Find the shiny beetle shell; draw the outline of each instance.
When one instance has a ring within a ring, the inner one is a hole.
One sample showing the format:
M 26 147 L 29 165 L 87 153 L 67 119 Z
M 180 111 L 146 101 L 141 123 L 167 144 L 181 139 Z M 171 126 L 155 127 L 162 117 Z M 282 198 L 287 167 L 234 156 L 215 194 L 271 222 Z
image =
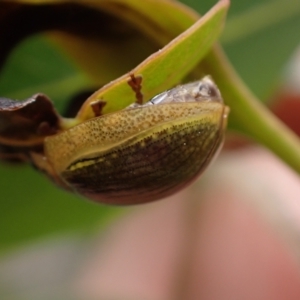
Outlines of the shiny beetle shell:
M 49 137 L 45 141 L 45 150 L 47 158 L 57 174 L 75 191 L 96 202 L 121 205 L 143 203 L 166 197 L 181 189 L 195 179 L 206 167 L 222 144 L 229 109 L 223 103 L 219 90 L 208 76 L 202 80 L 177 87 L 158 95 L 143 105 L 134 104 L 123 110 L 89 120 L 59 134 Z

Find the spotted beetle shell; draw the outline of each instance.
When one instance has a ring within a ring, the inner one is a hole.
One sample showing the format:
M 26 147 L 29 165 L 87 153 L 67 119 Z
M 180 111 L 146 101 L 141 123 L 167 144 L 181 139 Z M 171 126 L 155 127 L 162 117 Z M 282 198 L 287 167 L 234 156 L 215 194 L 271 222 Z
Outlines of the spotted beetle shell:
M 228 111 L 215 84 L 207 77 L 201 81 L 172 89 L 155 97 L 144 105 L 132 105 L 126 109 L 89 120 L 59 134 L 47 138 L 45 142 L 45 150 L 47 158 L 57 174 L 73 189 L 80 194 L 96 202 L 121 205 L 143 203 L 166 197 L 181 189 L 195 179 L 205 168 L 212 159 L 222 143 Z

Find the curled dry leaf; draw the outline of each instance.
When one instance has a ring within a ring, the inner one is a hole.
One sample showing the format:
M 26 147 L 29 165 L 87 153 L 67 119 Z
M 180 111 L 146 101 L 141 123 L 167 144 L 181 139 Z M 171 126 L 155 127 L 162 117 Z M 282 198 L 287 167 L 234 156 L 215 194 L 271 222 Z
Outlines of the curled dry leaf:
M 60 117 L 54 108 L 52 103 L 44 94 L 37 94 L 25 100 L 21 101 L 17 101 L 5 98 L 0 98 L 0 120 L 1 124 L 0 133 L 0 142 L 9 145 L 31 146 L 37 144 L 42 144 L 44 137 L 58 132 L 59 128 Z
M 56 111 L 51 101 L 44 94 L 37 94 L 25 100 L 21 101 L 17 101 L 5 98 L 0 98 L 0 158 L 11 161 L 17 160 L 17 161 L 25 159 L 26 155 L 25 153 L 32 149 L 41 151 L 45 137 L 57 133 L 60 128 L 60 122 L 61 118 Z

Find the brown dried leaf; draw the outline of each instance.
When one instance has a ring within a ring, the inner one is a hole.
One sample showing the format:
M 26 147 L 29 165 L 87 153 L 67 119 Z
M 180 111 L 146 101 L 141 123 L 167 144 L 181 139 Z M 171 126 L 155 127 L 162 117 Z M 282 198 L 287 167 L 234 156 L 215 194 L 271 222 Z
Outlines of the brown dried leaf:
M 44 94 L 36 94 L 31 97 L 22 101 L 17 101 L 5 98 L 0 98 L 0 143 L 8 146 L 27 147 L 42 145 L 44 137 L 56 133 L 60 126 L 61 117 L 58 114 L 54 108 L 52 103 Z

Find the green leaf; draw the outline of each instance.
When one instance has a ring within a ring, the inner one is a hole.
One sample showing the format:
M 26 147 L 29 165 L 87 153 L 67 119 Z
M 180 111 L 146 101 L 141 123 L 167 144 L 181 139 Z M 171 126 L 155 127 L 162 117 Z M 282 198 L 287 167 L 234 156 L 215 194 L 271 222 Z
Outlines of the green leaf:
M 77 117 L 79 122 L 91 118 L 95 116 L 93 109 L 92 111 L 91 103 L 99 100 L 107 102 L 102 113 L 107 113 L 119 110 L 136 101 L 135 95 L 128 83 L 131 73 L 135 76 L 142 76 L 142 92 L 144 96 L 144 101 L 148 100 L 159 93 L 173 86 L 186 76 L 199 62 L 207 53 L 216 40 L 222 28 L 226 14 L 229 5 L 229 1 L 220 1 L 204 16 L 200 19 L 191 27 L 172 41 L 162 49 L 152 55 L 130 72 L 105 86 L 91 96 L 84 104 Z

